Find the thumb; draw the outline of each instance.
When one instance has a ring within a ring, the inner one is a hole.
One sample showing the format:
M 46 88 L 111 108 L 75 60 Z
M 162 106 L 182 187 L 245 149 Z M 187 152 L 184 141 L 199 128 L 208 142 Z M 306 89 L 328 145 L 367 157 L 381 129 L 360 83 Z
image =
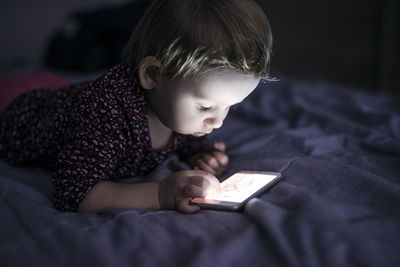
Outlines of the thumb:
M 217 150 L 221 152 L 225 152 L 225 147 L 226 147 L 224 142 L 215 142 L 213 143 L 213 147 L 216 151 Z

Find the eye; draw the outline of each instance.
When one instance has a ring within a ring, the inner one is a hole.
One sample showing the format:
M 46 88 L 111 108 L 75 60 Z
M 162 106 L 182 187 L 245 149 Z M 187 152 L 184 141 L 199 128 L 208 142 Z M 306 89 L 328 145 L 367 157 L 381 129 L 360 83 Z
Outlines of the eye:
M 198 108 L 201 112 L 205 112 L 211 109 L 213 107 L 207 107 L 200 105 L 199 104 Z

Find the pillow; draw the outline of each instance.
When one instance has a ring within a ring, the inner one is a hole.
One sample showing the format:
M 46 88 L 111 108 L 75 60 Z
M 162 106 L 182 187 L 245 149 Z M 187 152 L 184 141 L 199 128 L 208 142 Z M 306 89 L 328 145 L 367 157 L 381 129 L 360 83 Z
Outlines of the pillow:
M 27 73 L 11 74 L 1 77 L 0 78 L 0 112 L 15 98 L 19 95 L 30 90 L 37 88 L 48 88 L 53 89 L 68 85 L 69 83 L 67 80 L 56 74 L 44 71 L 37 71 L 39 72 Z

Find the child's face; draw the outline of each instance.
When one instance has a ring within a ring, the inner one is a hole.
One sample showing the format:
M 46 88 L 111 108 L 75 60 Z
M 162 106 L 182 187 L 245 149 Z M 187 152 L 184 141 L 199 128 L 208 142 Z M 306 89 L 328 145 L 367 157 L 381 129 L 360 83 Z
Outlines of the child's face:
M 158 80 L 153 91 L 148 94 L 151 104 L 152 110 L 162 123 L 173 131 L 183 134 L 190 134 L 196 136 L 201 136 L 211 133 L 213 129 L 221 127 L 230 107 L 241 102 L 255 89 L 258 84 L 259 80 L 250 75 L 243 74 L 230 70 L 215 70 L 191 80 Z

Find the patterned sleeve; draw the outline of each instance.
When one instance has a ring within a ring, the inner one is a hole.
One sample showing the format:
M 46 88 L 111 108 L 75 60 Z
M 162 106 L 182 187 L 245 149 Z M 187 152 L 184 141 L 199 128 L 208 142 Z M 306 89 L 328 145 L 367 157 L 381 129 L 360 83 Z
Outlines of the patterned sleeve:
M 206 136 L 202 137 L 200 137 L 188 136 L 182 146 L 177 151 L 177 153 L 180 159 L 184 161 L 187 161 L 190 157 L 199 153 L 206 152 L 210 152 L 212 149 L 212 145 Z
M 78 205 L 90 190 L 93 187 L 99 182 L 113 178 L 113 173 L 118 163 L 119 159 L 123 154 L 126 143 L 126 138 L 124 135 L 122 114 L 115 106 L 105 102 L 98 101 L 87 105 L 82 105 L 78 109 L 72 124 L 74 125 L 69 135 L 71 139 L 65 143 L 57 158 L 56 169 L 52 176 L 52 181 L 55 186 L 54 201 L 56 208 L 63 211 L 77 211 Z

